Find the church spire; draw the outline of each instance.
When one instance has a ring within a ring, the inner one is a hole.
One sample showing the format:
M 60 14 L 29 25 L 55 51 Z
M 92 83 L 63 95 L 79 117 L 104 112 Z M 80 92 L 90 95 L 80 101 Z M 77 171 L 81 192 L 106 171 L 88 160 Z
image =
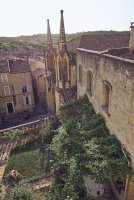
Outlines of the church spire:
M 66 42 L 65 31 L 64 24 L 63 11 L 63 10 L 60 11 L 61 15 L 60 28 L 60 35 L 59 42 L 59 46 L 61 50 L 66 50 L 67 47 Z
M 47 47 L 48 49 L 53 48 L 52 40 L 50 28 L 49 19 L 47 19 Z

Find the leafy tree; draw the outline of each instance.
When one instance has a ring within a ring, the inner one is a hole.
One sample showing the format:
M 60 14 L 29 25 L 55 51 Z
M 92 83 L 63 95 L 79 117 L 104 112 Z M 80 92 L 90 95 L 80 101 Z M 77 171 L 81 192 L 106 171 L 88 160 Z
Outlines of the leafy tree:
M 114 135 L 110 135 L 103 118 L 100 114 L 96 114 L 92 106 L 89 102 L 86 96 L 70 104 L 64 106 L 60 108 L 60 115 L 59 117 L 62 124 L 57 133 L 53 138 L 50 144 L 50 149 L 55 155 L 53 164 L 52 169 L 54 176 L 54 182 L 51 189 L 46 198 L 46 200 L 61 200 L 65 199 L 74 200 L 86 199 L 86 189 L 85 189 L 83 177 L 87 175 L 94 179 L 99 183 L 104 184 L 108 182 L 110 177 L 117 179 L 126 177 L 126 175 L 130 174 L 131 169 L 128 165 L 127 161 L 122 152 L 121 144 Z
M 86 121 L 90 119 L 95 112 L 94 113 L 94 109 L 93 107 L 89 101 L 87 96 L 85 94 L 84 97 L 82 97 L 79 99 L 66 105 L 61 107 L 59 111 L 59 117 L 62 124 L 65 124 L 68 120 L 69 119 L 75 119 L 76 121 L 80 121 L 80 122 L 84 120 Z
M 33 193 L 34 192 L 25 186 L 17 186 L 13 188 L 12 188 L 9 193 L 5 198 L 5 200 L 41 200 L 41 198 Z
M 84 166 L 91 178 L 95 179 L 99 182 L 101 183 L 105 183 L 108 182 L 110 176 L 111 177 L 116 180 L 119 178 L 123 178 L 127 176 L 125 175 L 130 175 L 130 169 L 128 165 L 128 163 L 122 152 L 120 143 L 114 135 L 107 135 L 109 136 L 98 138 L 92 138 L 92 139 L 89 143 L 85 144 L 87 158 Z

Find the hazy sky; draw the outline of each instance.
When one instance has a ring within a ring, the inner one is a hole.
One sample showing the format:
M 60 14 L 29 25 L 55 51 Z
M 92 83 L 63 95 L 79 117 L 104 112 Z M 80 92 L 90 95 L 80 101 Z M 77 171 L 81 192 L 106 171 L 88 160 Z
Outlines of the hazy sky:
M 129 30 L 130 22 L 134 21 L 134 0 L 0 0 L 0 8 L 1 6 L 0 15 L 0 36 L 8 36 L 27 35 L 31 35 L 39 33 L 46 33 L 46 21 L 48 17 L 50 19 L 51 33 L 59 33 L 60 17 L 60 10 L 63 9 L 64 11 L 64 15 L 65 27 L 66 33 L 72 33 L 85 31 L 102 30 L 115 30 L 120 31 L 125 30 Z

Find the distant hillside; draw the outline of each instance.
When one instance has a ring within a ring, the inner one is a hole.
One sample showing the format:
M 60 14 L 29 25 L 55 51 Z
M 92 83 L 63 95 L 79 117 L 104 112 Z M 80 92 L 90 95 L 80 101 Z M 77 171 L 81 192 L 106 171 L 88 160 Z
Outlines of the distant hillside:
M 46 45 L 47 35 L 45 34 L 36 34 L 38 35 L 27 36 L 9 37 L 0 37 L 0 58 L 13 56 L 25 58 L 34 57 L 44 57 L 44 52 Z M 66 37 L 67 41 L 68 41 L 81 35 L 106 35 L 113 34 L 111 35 L 119 34 L 123 34 L 130 33 L 127 31 L 120 32 L 112 31 L 96 31 L 92 32 L 90 31 L 88 32 L 82 32 L 70 34 L 66 34 Z M 52 39 L 54 44 L 57 45 L 59 38 L 59 34 L 52 34 Z M 89 41 L 85 42 L 88 43 L 88 42 Z M 90 39 L 91 41 L 91 38 Z
M 27 45 L 39 45 L 44 46 L 46 44 L 47 36 L 46 34 L 36 34 L 38 35 L 26 36 L 10 37 L 0 37 L 0 43 L 1 45 L 8 44 L 12 44 L 20 46 Z M 69 34 L 66 34 L 66 37 L 67 41 L 74 38 L 84 34 L 94 35 L 111 34 L 116 34 L 121 33 L 123 34 L 129 32 L 127 31 L 120 32 L 114 31 L 89 31 L 87 32 L 81 32 Z M 53 43 L 57 43 L 59 39 L 59 34 L 52 34 L 52 37 Z

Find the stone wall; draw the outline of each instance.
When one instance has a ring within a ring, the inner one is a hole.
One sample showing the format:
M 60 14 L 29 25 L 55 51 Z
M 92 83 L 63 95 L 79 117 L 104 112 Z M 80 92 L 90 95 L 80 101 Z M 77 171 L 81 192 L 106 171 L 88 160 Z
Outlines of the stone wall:
M 112 134 L 115 134 L 122 144 L 131 155 L 133 170 L 134 168 L 134 61 L 121 58 L 114 56 L 99 53 L 99 52 L 82 49 L 78 49 L 77 68 L 77 93 L 78 97 L 83 95 L 86 93 L 93 104 L 95 110 L 103 115 L 105 119 L 107 126 Z M 109 105 L 107 109 L 103 106 L 104 96 L 104 84 L 105 82 L 109 84 Z M 91 88 L 90 93 L 87 89 L 87 72 L 89 71 L 92 73 Z M 79 83 L 79 65 L 82 69 L 82 84 Z
M 32 84 L 31 73 L 29 72 L 25 73 L 18 73 L 10 74 L 10 76 L 13 88 L 13 95 L 17 96 L 16 97 L 16 106 L 14 101 L 15 112 L 19 112 L 28 111 L 33 112 L 34 110 L 35 103 L 34 102 L 33 89 Z M 29 100 L 29 104 L 26 104 L 25 106 L 23 96 L 29 96 L 31 100 L 30 102 Z M 22 92 L 22 88 L 25 84 L 27 88 L 27 92 Z
M 23 73 L 7 73 L 8 81 L 2 82 L 0 78 L 0 113 L 3 115 L 7 115 L 8 111 L 7 110 L 7 103 L 12 103 L 13 108 L 14 112 L 12 113 L 17 113 L 25 111 L 28 111 L 33 112 L 34 110 L 34 100 L 32 83 L 31 74 L 30 72 L 27 72 Z M 27 96 L 31 99 L 30 100 L 28 105 L 24 105 L 24 101 L 23 97 L 25 96 Z M 9 88 L 9 93 L 5 94 L 4 91 L 4 86 L 8 86 Z M 26 86 L 27 88 L 27 92 L 23 92 L 22 90 L 23 86 Z M 3 75 L 2 72 L 0 75 Z M 6 76 L 6 73 L 5 74 Z

